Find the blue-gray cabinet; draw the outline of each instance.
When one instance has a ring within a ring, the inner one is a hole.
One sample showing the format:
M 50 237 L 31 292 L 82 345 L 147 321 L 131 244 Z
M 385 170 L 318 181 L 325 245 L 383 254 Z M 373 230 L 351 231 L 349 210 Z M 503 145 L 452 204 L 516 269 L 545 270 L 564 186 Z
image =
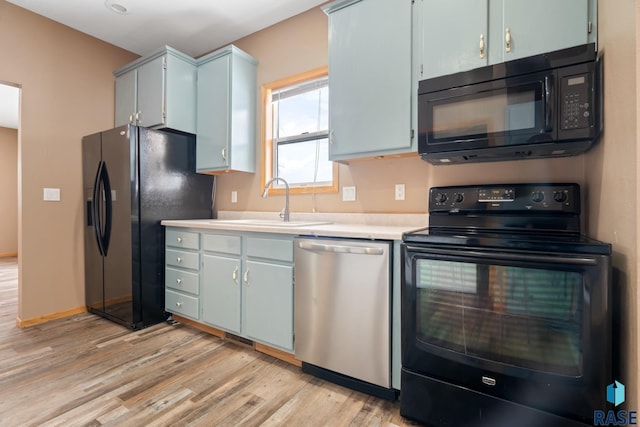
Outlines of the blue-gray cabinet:
M 323 7 L 329 21 L 329 123 L 330 143 L 329 154 L 330 160 L 338 161 L 395 154 L 402 154 L 416 151 L 416 139 L 412 138 L 411 119 L 411 101 L 412 97 L 411 76 L 411 0 L 340 0 Z
M 197 149 L 196 171 L 202 173 L 216 173 L 234 171 L 255 172 L 256 132 L 257 60 L 234 46 L 229 46 L 197 59 L 197 122 L 196 127 Z
M 196 133 L 196 67 L 194 59 L 168 46 L 166 46 L 150 55 L 141 58 L 114 71 L 115 79 L 115 126 L 134 124 L 151 128 L 168 128 L 190 133 Z
M 202 277 L 202 305 L 201 320 L 205 323 L 241 335 L 241 278 L 242 274 L 241 245 L 241 236 L 236 236 L 202 233 L 204 252 L 203 256 Z
M 471 69 L 482 66 L 511 60 L 596 41 L 597 0 L 542 0 L 533 2 L 526 0 L 416 0 L 414 15 L 414 52 L 416 71 L 419 80 Z
M 196 231 L 169 226 L 166 231 L 165 304 L 167 311 L 290 353 L 294 351 L 293 332 L 293 236 L 267 233 L 235 233 L 230 231 L 206 230 Z
M 271 237 L 247 236 L 247 258 L 243 275 L 243 307 L 245 330 L 247 337 L 288 351 L 293 351 L 293 299 L 293 240 L 292 236 Z
M 165 308 L 167 312 L 178 314 L 197 321 L 199 317 L 199 298 L 200 288 L 199 284 L 200 256 L 199 233 L 177 229 L 167 229 L 166 233 L 165 270 Z

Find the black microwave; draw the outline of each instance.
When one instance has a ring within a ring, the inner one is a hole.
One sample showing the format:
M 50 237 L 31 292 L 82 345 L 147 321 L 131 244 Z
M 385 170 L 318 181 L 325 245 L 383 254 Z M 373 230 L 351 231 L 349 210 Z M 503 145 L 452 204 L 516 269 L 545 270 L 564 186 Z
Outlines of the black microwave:
M 418 152 L 424 160 L 437 165 L 550 157 L 571 156 L 587 151 L 597 140 L 602 131 L 602 59 L 596 55 L 595 44 L 588 44 L 420 81 L 418 91 Z

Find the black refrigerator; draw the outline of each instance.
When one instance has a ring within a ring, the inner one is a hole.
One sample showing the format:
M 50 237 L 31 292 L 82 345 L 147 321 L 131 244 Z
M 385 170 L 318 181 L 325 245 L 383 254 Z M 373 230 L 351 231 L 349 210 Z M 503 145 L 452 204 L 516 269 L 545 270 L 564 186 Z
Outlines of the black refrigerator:
M 164 219 L 195 219 L 212 218 L 213 206 L 214 177 L 195 173 L 195 136 L 158 131 L 130 125 L 86 136 L 82 140 L 84 204 L 85 284 L 86 304 L 89 311 L 133 329 L 138 329 L 166 320 L 164 297 L 164 267 L 165 239 L 164 228 L 159 222 Z

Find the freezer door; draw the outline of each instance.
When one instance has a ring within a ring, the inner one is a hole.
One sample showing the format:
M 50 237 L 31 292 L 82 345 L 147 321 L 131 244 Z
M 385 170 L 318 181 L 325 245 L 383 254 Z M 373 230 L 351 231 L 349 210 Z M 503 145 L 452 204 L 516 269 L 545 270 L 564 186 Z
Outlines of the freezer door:
M 160 222 L 165 219 L 192 219 L 212 217 L 212 188 L 213 176 L 195 174 L 195 136 L 191 135 L 163 132 L 139 127 L 139 181 L 140 201 L 139 224 L 141 253 L 134 252 L 134 259 L 140 263 L 141 306 L 144 323 L 166 319 L 164 312 L 164 256 L 165 250 L 164 229 Z
M 134 282 L 139 281 L 139 267 L 132 264 L 132 251 L 137 250 L 137 189 L 136 140 L 136 127 L 125 126 L 102 132 L 102 159 L 111 189 L 106 189 L 101 185 L 99 197 L 101 204 L 101 213 L 106 223 L 110 223 L 110 232 L 108 238 L 108 248 L 104 257 L 104 311 L 107 316 L 127 325 L 134 325 L 140 321 L 140 307 L 135 307 L 133 291 L 136 287 Z M 111 213 L 107 215 L 109 205 Z
M 103 260 L 98 240 L 99 236 L 94 219 L 94 186 L 101 162 L 101 134 L 94 134 L 82 138 L 83 180 L 84 208 L 84 242 L 85 264 L 85 302 L 89 310 L 102 311 L 104 298 L 103 285 Z

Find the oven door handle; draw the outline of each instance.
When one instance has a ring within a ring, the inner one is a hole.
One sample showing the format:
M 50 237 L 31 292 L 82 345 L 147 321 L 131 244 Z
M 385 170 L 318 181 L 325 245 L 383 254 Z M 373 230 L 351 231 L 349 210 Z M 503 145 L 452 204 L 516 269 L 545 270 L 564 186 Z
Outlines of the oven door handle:
M 554 256 L 533 254 L 514 254 L 502 252 L 496 253 L 467 250 L 463 251 L 457 250 L 450 250 L 434 248 L 430 247 L 426 248 L 408 247 L 408 251 L 416 250 L 423 253 L 442 255 L 448 255 L 458 257 L 463 257 L 467 258 L 472 257 L 480 259 L 518 261 L 539 262 L 543 262 L 555 264 L 569 264 L 588 265 L 592 266 L 597 265 L 597 260 L 593 258 L 581 257 Z

